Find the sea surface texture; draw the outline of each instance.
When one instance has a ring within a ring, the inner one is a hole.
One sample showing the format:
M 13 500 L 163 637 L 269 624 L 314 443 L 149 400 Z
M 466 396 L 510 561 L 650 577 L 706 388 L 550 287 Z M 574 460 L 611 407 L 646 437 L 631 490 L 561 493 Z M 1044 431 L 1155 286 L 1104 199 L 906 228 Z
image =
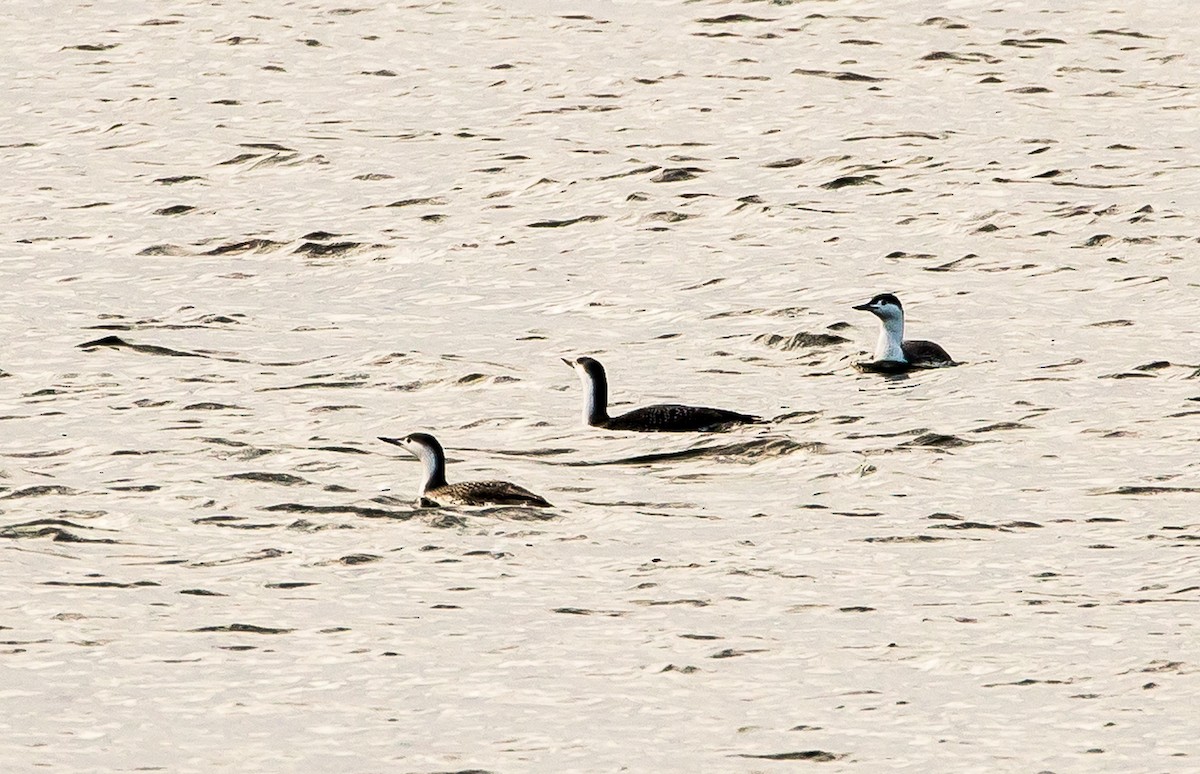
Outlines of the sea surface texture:
M 1200 27 L 1193 2 L 826 0 L 790 2 L 62 2 L 5 4 L 0 107 L 0 769 L 6 772 L 1054 772 L 1200 772 Z M 613 411 L 672 401 L 759 414 L 769 422 L 706 434 L 615 433 L 584 426 L 582 386 L 561 360 L 587 354 L 608 366 Z M 421 464 L 375 437 L 433 432 L 448 449 L 450 481 L 508 479 L 548 498 L 554 508 L 416 508 Z M 938 341 L 961 365 L 893 378 L 855 370 L 876 344 L 877 320 L 850 308 L 884 291 L 904 300 L 910 337 Z

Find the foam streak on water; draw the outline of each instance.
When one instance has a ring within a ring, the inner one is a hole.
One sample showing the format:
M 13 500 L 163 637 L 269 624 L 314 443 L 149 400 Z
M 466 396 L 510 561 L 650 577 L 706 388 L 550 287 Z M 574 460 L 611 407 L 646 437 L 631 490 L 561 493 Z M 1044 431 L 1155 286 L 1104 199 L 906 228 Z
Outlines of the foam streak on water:
M 0 10 L 6 76 L 0 112 L 0 316 L 6 344 L 0 354 L 0 697 L 0 756 L 6 770 L 98 771 L 744 771 L 796 767 L 838 771 L 1189 771 L 1197 768 L 1200 378 L 1200 130 L 1194 10 L 1186 3 L 934 4 L 915 2 L 348 5 L 317 3 L 23 4 Z M 693 402 L 775 418 L 714 436 L 613 434 L 580 427 L 580 385 L 559 359 L 587 353 L 606 362 L 615 412 L 654 402 Z M 507 478 L 548 497 L 553 511 L 416 509 L 419 463 L 375 437 L 437 433 L 453 480 Z M 849 309 L 881 291 L 905 300 L 910 336 L 936 340 L 964 365 L 893 379 L 854 371 L 877 337 L 873 317 Z

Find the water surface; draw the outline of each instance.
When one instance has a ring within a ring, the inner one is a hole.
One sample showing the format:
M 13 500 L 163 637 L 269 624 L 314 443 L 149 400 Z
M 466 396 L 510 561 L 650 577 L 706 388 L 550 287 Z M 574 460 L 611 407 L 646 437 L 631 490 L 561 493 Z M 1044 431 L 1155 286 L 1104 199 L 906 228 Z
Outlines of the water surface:
M 779 771 L 1187 771 L 1195 768 L 1197 549 L 1200 190 L 1195 23 L 1185 3 L 957 4 L 940 16 L 925 2 L 374 4 L 45 4 L 6 11 L 0 314 L 8 341 L 0 358 L 0 527 L 4 696 L 0 757 L 11 771 Z M 616 408 L 676 400 L 772 416 L 773 423 L 707 436 L 609 434 L 580 426 L 580 386 L 559 359 L 585 353 L 607 363 Z M 417 463 L 375 436 L 433 431 L 450 452 L 450 479 L 511 478 L 555 502 L 553 512 L 416 510 Z M 886 290 L 904 298 L 912 336 L 937 340 L 965 365 L 892 380 L 854 371 L 876 338 L 875 320 L 848 307 Z

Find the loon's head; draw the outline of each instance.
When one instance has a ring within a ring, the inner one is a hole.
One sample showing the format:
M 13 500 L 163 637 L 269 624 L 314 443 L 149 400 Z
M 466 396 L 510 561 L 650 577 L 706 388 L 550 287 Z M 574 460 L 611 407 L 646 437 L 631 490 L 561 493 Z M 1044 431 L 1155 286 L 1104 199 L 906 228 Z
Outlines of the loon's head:
M 423 466 L 424 476 L 420 489 L 421 497 L 428 490 L 446 486 L 445 471 L 445 454 L 440 444 L 432 435 L 425 433 L 413 433 L 401 438 L 378 437 L 381 441 L 401 447 L 419 459 Z
M 582 356 L 572 361 L 563 358 L 563 362 L 574 369 L 583 378 L 593 381 L 602 381 L 606 379 L 605 369 L 600 362 L 590 357 Z
M 884 321 L 903 319 L 903 309 L 901 303 L 897 297 L 889 292 L 874 296 L 869 302 L 854 306 L 856 310 L 868 311 Z
M 413 433 L 401 438 L 378 437 L 381 441 L 401 447 L 418 457 L 423 457 L 422 453 L 432 453 L 438 456 L 445 454 L 439 442 L 432 435 L 425 433 Z

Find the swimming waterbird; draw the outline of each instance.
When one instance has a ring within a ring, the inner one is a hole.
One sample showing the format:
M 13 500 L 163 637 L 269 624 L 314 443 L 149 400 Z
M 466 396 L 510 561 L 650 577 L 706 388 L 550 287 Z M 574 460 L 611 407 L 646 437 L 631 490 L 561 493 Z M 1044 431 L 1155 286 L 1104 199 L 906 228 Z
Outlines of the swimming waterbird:
M 915 368 L 933 368 L 955 365 L 954 361 L 942 347 L 934 342 L 922 340 L 907 340 L 903 338 L 905 324 L 903 306 L 895 295 L 887 293 L 877 295 L 866 303 L 854 306 L 856 310 L 868 311 L 880 319 L 881 331 L 874 355 L 874 361 L 855 364 L 862 370 L 886 373 L 898 373 Z
M 759 417 L 723 409 L 673 404 L 657 404 L 636 409 L 614 417 L 609 416 L 607 408 L 608 390 L 607 376 L 603 365 L 595 359 L 584 356 L 571 361 L 563 359 L 564 363 L 575 369 L 585 391 L 583 415 L 585 424 L 611 430 L 650 432 L 687 432 L 711 430 L 734 424 L 762 422 Z
M 481 505 L 513 505 L 547 507 L 552 505 L 542 497 L 518 485 L 504 481 L 477 481 L 448 484 L 445 477 L 445 453 L 439 442 L 431 435 L 424 433 L 414 433 L 401 438 L 378 437 L 381 441 L 404 448 L 418 458 L 423 464 L 423 477 L 419 494 L 419 503 L 443 506 L 450 505 L 476 506 Z

